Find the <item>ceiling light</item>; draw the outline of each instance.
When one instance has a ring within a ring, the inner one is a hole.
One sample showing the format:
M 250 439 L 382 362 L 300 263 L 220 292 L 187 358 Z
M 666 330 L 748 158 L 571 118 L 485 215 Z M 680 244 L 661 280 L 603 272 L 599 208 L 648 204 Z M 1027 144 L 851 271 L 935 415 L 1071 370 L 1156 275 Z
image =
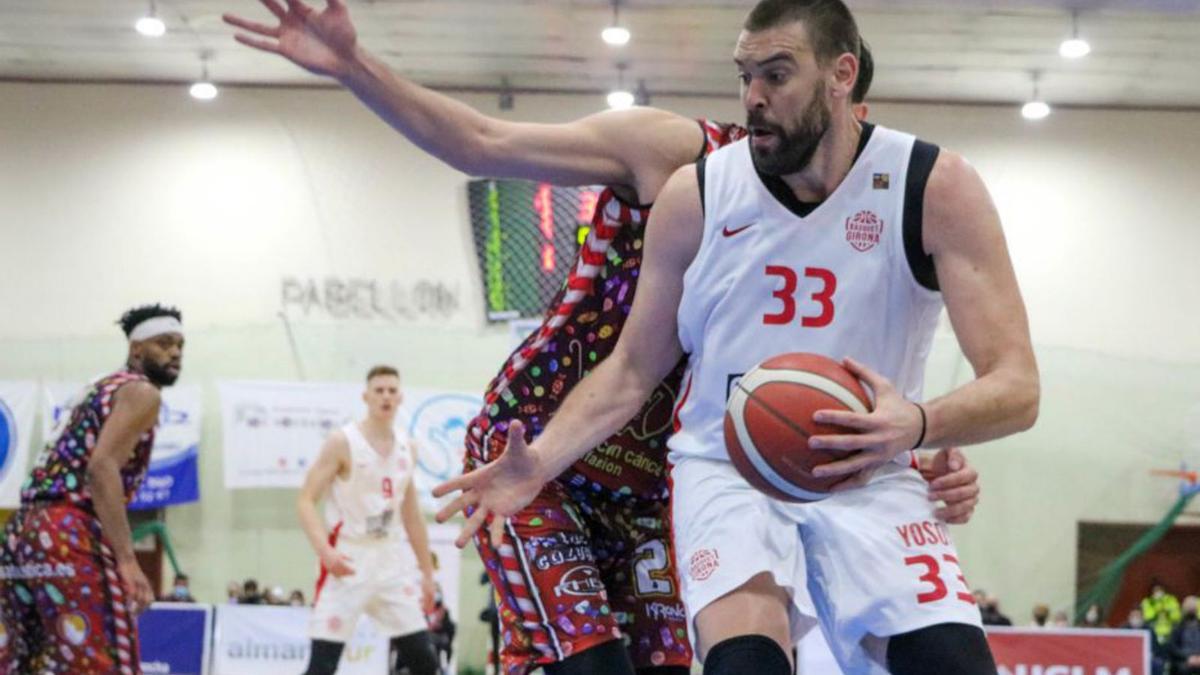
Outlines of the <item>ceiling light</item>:
M 1033 79 L 1033 98 L 1023 106 L 1021 112 L 1023 117 L 1028 120 L 1040 120 L 1049 116 L 1052 111 L 1050 106 L 1041 99 L 1039 90 L 1040 72 L 1035 71 L 1032 75 Z
M 618 89 L 610 92 L 607 96 L 607 102 L 610 108 L 618 110 L 632 107 L 635 102 L 635 97 L 633 93 L 626 90 Z
M 626 28 L 621 26 L 619 18 L 619 0 L 612 0 L 613 18 L 611 25 L 605 28 L 601 33 L 602 40 L 606 43 L 612 46 L 622 46 L 628 43 L 631 38 L 631 32 Z
M 166 27 L 164 22 L 157 17 L 155 4 L 152 0 L 149 4 L 148 13 L 136 21 L 135 28 L 139 34 L 148 37 L 159 37 L 166 33 Z
M 631 35 L 628 29 L 618 26 L 611 26 L 604 29 L 601 34 L 603 41 L 612 46 L 621 46 L 626 44 L 631 40 Z
M 1059 52 L 1062 57 L 1070 59 L 1077 59 L 1088 55 L 1091 51 L 1091 46 L 1087 41 L 1079 38 L 1072 38 L 1063 41 L 1060 46 Z
M 1039 120 L 1047 117 L 1051 114 L 1051 109 L 1049 105 L 1042 101 L 1032 101 L 1025 104 L 1022 108 L 1022 115 L 1025 119 L 1032 120 Z
M 1063 41 L 1060 45 L 1059 52 L 1063 58 L 1072 59 L 1077 59 L 1088 55 L 1091 51 L 1091 46 L 1087 41 L 1079 37 L 1078 20 L 1078 10 L 1072 11 L 1072 37 Z
M 218 88 L 210 81 L 208 71 L 208 61 L 211 56 L 211 52 L 206 51 L 201 53 L 201 75 L 200 79 L 192 84 L 189 89 L 189 94 L 197 100 L 208 101 L 216 98 L 218 94 Z
M 200 100 L 211 100 L 216 98 L 218 94 L 218 89 L 213 83 L 206 81 L 199 81 L 192 84 L 188 91 L 193 98 Z

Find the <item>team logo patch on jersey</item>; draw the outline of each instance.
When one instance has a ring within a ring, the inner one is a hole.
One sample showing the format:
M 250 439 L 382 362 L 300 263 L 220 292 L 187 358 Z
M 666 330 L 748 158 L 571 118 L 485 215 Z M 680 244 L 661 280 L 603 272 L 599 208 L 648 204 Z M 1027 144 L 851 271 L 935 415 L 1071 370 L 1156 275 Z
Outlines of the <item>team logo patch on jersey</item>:
M 714 549 L 702 549 L 695 552 L 691 557 L 689 565 L 689 573 L 692 579 L 696 581 L 702 581 L 710 577 L 715 570 L 719 567 L 719 557 L 718 552 Z
M 873 188 L 876 190 L 886 190 L 890 189 L 890 173 L 875 173 L 873 176 Z
M 855 249 L 861 252 L 869 251 L 879 243 L 884 227 L 884 222 L 875 214 L 867 209 L 846 220 L 846 234 L 847 242 Z

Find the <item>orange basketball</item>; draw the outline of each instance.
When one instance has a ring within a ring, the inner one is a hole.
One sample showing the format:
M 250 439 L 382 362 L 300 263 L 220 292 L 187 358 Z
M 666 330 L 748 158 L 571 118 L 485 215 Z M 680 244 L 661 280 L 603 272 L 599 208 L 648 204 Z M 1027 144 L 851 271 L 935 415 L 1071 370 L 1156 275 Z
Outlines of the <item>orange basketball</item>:
M 811 502 L 828 496 L 830 487 L 846 477 L 842 476 L 819 479 L 810 474 L 814 466 L 844 458 L 856 452 L 810 449 L 807 440 L 810 435 L 855 433 L 840 426 L 814 423 L 813 415 L 816 410 L 833 409 L 868 412 L 872 409 L 872 402 L 858 379 L 839 363 L 818 354 L 791 353 L 770 358 L 741 377 L 730 393 L 724 421 L 724 437 L 730 457 L 741 475 L 757 489 L 775 498 L 790 502 Z

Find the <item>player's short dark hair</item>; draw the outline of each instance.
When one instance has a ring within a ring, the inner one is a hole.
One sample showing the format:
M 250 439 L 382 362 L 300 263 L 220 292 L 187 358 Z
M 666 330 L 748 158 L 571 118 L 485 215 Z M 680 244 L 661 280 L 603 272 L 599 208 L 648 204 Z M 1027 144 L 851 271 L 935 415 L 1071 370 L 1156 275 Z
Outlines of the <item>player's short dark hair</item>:
M 149 319 L 164 316 L 170 316 L 182 322 L 182 315 L 180 310 L 174 307 L 164 306 L 158 303 L 150 305 L 144 305 L 132 308 L 125 312 L 117 322 L 121 327 L 127 338 L 136 326 Z
M 750 32 L 758 32 L 796 21 L 804 22 L 818 62 L 827 63 L 845 53 L 859 55 L 861 42 L 858 28 L 851 10 L 840 0 L 760 0 L 746 18 L 742 28 Z
M 399 371 L 394 367 L 387 365 L 378 365 L 371 368 L 368 372 L 366 377 L 366 381 L 369 382 L 373 379 L 380 376 L 392 376 L 399 377 Z
M 860 104 L 864 102 L 871 86 L 874 73 L 874 65 L 873 56 L 866 41 L 862 41 L 860 47 L 858 79 L 852 92 L 851 102 L 855 104 Z

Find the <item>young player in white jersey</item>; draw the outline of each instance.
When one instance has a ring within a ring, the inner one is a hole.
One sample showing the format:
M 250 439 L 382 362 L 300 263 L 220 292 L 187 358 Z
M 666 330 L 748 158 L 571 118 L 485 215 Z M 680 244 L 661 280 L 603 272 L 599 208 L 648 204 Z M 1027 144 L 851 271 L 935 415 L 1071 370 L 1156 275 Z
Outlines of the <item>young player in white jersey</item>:
M 368 409 L 367 417 L 331 433 L 310 470 L 298 498 L 298 514 L 304 531 L 322 563 L 309 629 L 312 645 L 307 675 L 325 675 L 335 673 L 345 644 L 353 634 L 360 616 L 365 613 L 390 640 L 389 670 L 395 668 L 396 658 L 414 675 L 435 675 L 439 670 L 424 615 L 433 605 L 436 588 L 428 537 L 412 478 L 416 465 L 416 446 L 393 426 L 402 397 L 398 371 L 390 366 L 377 366 L 368 373 L 363 399 Z M 328 530 L 318 515 L 317 505 L 324 498 Z
M 681 168 L 662 188 L 648 226 L 640 289 L 614 354 L 574 389 L 543 433 L 527 447 L 521 428 L 510 429 L 507 452 L 494 463 L 439 487 L 435 492 L 464 491 L 452 506 L 471 513 L 464 530 L 499 528 L 551 478 L 630 417 L 665 366 L 688 350 L 691 387 L 680 408 L 681 432 L 671 439 L 676 551 L 693 638 L 708 675 L 791 673 L 788 649 L 815 613 L 845 672 L 994 674 L 995 668 L 953 548 L 911 470 L 898 461 L 916 447 L 979 443 L 1029 428 L 1037 417 L 1039 385 L 1026 317 L 995 208 L 979 176 L 962 158 L 899 133 L 858 123 L 849 102 L 858 71 L 859 36 L 853 17 L 841 0 L 761 0 L 747 19 L 735 53 L 751 137 L 714 153 L 706 166 Z M 840 359 L 873 390 L 876 407 L 866 414 L 818 410 L 815 421 L 845 425 L 858 433 L 812 437 L 810 446 L 862 452 L 813 470 L 816 475 L 846 476 L 836 495 L 818 503 L 788 508 L 753 490 L 734 472 L 719 431 L 729 381 L 767 356 L 809 350 Z M 976 379 L 923 405 L 920 388 L 934 322 L 943 302 Z M 800 602 L 806 585 L 815 607 Z

